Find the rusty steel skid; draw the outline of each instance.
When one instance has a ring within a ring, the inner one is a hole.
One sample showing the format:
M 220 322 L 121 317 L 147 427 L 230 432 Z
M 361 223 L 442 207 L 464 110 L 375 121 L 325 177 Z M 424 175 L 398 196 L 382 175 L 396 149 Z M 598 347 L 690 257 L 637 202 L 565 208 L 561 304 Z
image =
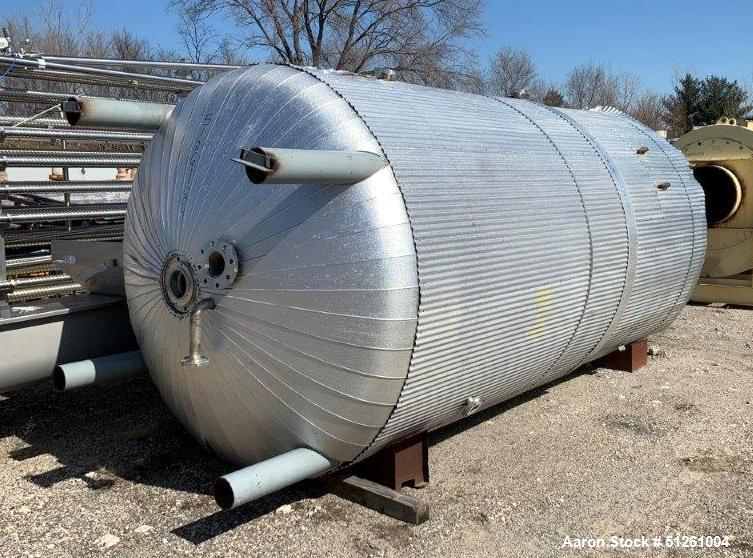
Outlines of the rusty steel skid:
M 646 339 L 641 339 L 621 347 L 595 361 L 596 366 L 616 370 L 628 372 L 634 372 L 646 366 L 648 362 L 648 343 Z

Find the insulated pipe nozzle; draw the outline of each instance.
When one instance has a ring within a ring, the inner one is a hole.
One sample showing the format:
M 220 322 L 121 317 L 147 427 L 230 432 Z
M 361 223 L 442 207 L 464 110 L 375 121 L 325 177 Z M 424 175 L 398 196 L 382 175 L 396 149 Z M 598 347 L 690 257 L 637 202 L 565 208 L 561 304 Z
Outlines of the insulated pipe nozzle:
M 245 166 L 247 175 L 250 181 L 257 184 L 354 184 L 367 178 L 388 165 L 387 160 L 379 154 L 363 151 L 340 151 L 289 149 L 256 147 L 241 150 L 240 157 L 232 160 Z
M 309 448 L 298 448 L 245 468 L 223 476 L 217 479 L 214 486 L 214 493 L 217 504 L 223 509 L 229 510 L 311 477 L 316 476 L 330 469 L 333 465 L 327 458 Z
M 66 391 L 83 386 L 115 379 L 129 377 L 145 373 L 146 367 L 141 353 L 139 350 L 115 354 L 97 358 L 59 365 L 54 370 L 51 378 L 54 387 L 60 391 Z

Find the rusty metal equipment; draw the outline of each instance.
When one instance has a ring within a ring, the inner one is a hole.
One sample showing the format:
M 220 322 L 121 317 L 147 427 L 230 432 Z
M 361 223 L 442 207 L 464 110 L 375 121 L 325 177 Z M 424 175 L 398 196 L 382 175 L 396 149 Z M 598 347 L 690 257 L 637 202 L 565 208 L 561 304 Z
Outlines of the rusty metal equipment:
M 393 445 L 455 421 L 548 382 L 667 326 L 678 314 L 697 279 L 705 249 L 703 194 L 682 154 L 658 135 L 616 110 L 561 110 L 518 99 L 492 98 L 331 71 L 263 64 L 217 75 L 178 104 L 144 153 L 128 206 L 124 236 L 125 283 L 132 322 L 149 372 L 168 404 L 197 439 L 228 460 L 247 466 L 221 485 L 218 501 L 229 508 L 292 482 L 360 462 Z M 209 299 L 199 318 L 191 320 L 197 302 Z
M 690 298 L 697 302 L 753 305 L 753 122 L 723 117 L 716 124 L 695 129 L 676 140 L 675 146 L 681 149 L 692 165 L 694 175 L 704 190 L 708 231 L 708 237 L 705 260 L 698 283 Z

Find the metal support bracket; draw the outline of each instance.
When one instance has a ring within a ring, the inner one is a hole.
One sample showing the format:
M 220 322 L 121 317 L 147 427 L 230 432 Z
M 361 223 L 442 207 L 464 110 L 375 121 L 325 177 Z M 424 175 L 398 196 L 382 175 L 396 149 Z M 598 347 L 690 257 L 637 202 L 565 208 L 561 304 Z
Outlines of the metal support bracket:
M 646 366 L 648 362 L 648 343 L 647 339 L 642 339 L 621 347 L 597 360 L 595 364 L 599 367 L 628 372 L 634 372 Z
M 420 435 L 386 447 L 356 466 L 355 470 L 360 476 L 395 490 L 408 486 L 419 488 L 424 487 L 429 481 L 428 446 L 428 438 L 426 433 Z
M 327 489 L 335 495 L 399 520 L 416 525 L 423 523 L 429 519 L 429 505 L 417 498 L 391 489 L 369 480 L 352 475 L 343 477 L 335 476 L 326 479 L 324 483 Z

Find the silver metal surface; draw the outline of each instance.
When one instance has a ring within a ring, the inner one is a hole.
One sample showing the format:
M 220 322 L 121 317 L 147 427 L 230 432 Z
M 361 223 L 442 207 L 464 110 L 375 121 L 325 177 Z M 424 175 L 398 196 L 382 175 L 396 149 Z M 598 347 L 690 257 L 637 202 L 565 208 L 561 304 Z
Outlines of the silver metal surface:
M 59 282 L 49 285 L 25 287 L 16 289 L 7 295 L 6 299 L 8 303 L 15 304 L 26 301 L 62 295 L 67 295 L 86 290 L 81 284 L 70 280 L 65 282 Z
M 79 152 L 53 152 L 49 154 L 31 154 L 20 150 L 14 153 L 0 154 L 0 169 L 11 167 L 43 168 L 52 167 L 83 167 L 106 168 L 114 167 L 135 168 L 139 166 L 140 158 L 139 154 L 121 154 L 99 153 L 88 155 L 83 155 Z
M 74 182 L 76 181 L 63 182 L 47 180 L 48 181 L 16 181 L 8 183 L 0 183 L 0 194 L 50 193 L 91 193 L 114 192 L 130 192 L 132 183 L 129 181 L 121 181 L 117 180 L 107 181 L 92 181 Z
M 88 66 L 92 67 L 107 66 L 130 67 L 178 69 L 192 69 L 206 71 L 226 71 L 239 68 L 242 66 L 233 65 L 184 62 L 153 61 L 145 60 L 108 59 L 81 57 L 73 57 L 44 55 L 44 59 L 48 61 Z
M 27 77 L 30 71 L 37 78 L 44 79 L 48 75 L 53 75 L 57 72 L 68 74 L 70 81 L 75 81 L 75 73 L 99 77 L 105 84 L 108 79 L 112 82 L 137 85 L 144 87 L 152 85 L 160 85 L 174 89 L 178 91 L 190 90 L 203 83 L 202 81 L 135 73 L 99 67 L 89 67 L 82 65 L 54 62 L 26 57 L 0 56 L 0 68 L 14 68 L 9 70 L 11 76 L 20 76 Z
M 123 217 L 126 213 L 126 209 L 124 204 L 81 204 L 81 205 L 66 207 L 56 207 L 49 209 L 20 209 L 6 210 L 0 217 L 0 223 L 11 223 L 40 222 L 67 219 L 93 219 L 102 218 Z
M 203 316 L 207 310 L 212 310 L 216 308 L 214 300 L 210 298 L 205 298 L 195 303 L 190 312 L 190 329 L 189 354 L 181 358 L 181 365 L 186 366 L 203 367 L 209 365 L 209 358 L 201 352 L 201 345 Z
M 241 150 L 241 156 L 232 160 L 246 166 L 247 175 L 254 184 L 352 184 L 364 180 L 386 166 L 388 162 L 379 155 L 367 152 L 290 149 L 284 149 L 261 147 Z
M 61 93 L 34 91 L 30 91 L 22 89 L 4 87 L 0 87 L 0 101 L 48 104 L 55 104 L 67 99 L 69 95 Z
M 50 246 L 51 242 L 56 239 L 101 240 L 121 240 L 123 236 L 123 224 L 107 224 L 95 226 L 74 226 L 71 231 L 58 229 L 44 230 L 27 230 L 7 229 L 4 233 L 6 246 L 10 248 L 37 247 Z
M 23 127 L 45 127 L 52 126 L 56 127 L 69 128 L 70 126 L 67 121 L 61 118 L 37 118 L 28 122 L 28 117 L 22 117 L 6 116 L 0 116 L 0 125 L 6 126 L 7 125 L 11 125 L 23 123 Z
M 52 257 L 58 267 L 71 277 L 75 281 L 85 286 L 88 292 L 99 294 L 125 296 L 122 260 L 122 242 L 69 240 L 65 239 L 54 239 L 51 245 Z
M 5 281 L 0 281 L 0 291 L 11 291 L 18 290 L 30 287 L 36 287 L 61 283 L 71 283 L 71 279 L 70 275 L 63 273 L 58 273 L 56 274 L 46 275 L 34 277 L 29 277 L 9 279 Z
M 157 130 L 174 109 L 174 105 L 150 102 L 126 101 L 98 97 L 82 96 L 71 97 L 60 105 L 67 120 L 71 126 L 135 129 L 146 130 Z
M 523 100 L 490 98 L 329 71 L 261 65 L 220 75 L 187 96 L 147 148 L 131 197 L 125 230 L 126 287 L 134 327 L 155 382 L 172 409 L 194 434 L 224 457 L 249 464 L 304 446 L 324 455 L 335 465 L 360 459 L 399 439 L 446 424 L 561 376 L 585 362 L 664 327 L 677 314 L 699 272 L 704 248 L 703 194 L 677 150 L 621 113 L 556 110 Z M 243 167 L 230 161 L 241 145 L 286 149 L 365 151 L 386 159 L 390 165 L 352 186 L 296 185 L 279 188 L 249 184 Z M 237 280 L 224 290 L 197 284 L 197 299 L 212 296 L 218 307 L 204 318 L 202 348 L 209 365 L 186 372 L 175 361 L 188 350 L 187 319 L 171 309 L 164 292 L 163 266 L 178 253 L 195 269 L 205 242 L 219 237 L 232 242 L 242 261 Z M 673 188 L 658 190 L 655 185 L 668 180 Z
M 49 139 L 82 140 L 82 141 L 124 143 L 145 143 L 151 140 L 153 134 L 149 133 L 119 132 L 117 131 L 103 130 L 43 129 L 36 128 L 7 127 L 0 127 L 0 140 L 13 139 L 23 139 L 33 141 Z

